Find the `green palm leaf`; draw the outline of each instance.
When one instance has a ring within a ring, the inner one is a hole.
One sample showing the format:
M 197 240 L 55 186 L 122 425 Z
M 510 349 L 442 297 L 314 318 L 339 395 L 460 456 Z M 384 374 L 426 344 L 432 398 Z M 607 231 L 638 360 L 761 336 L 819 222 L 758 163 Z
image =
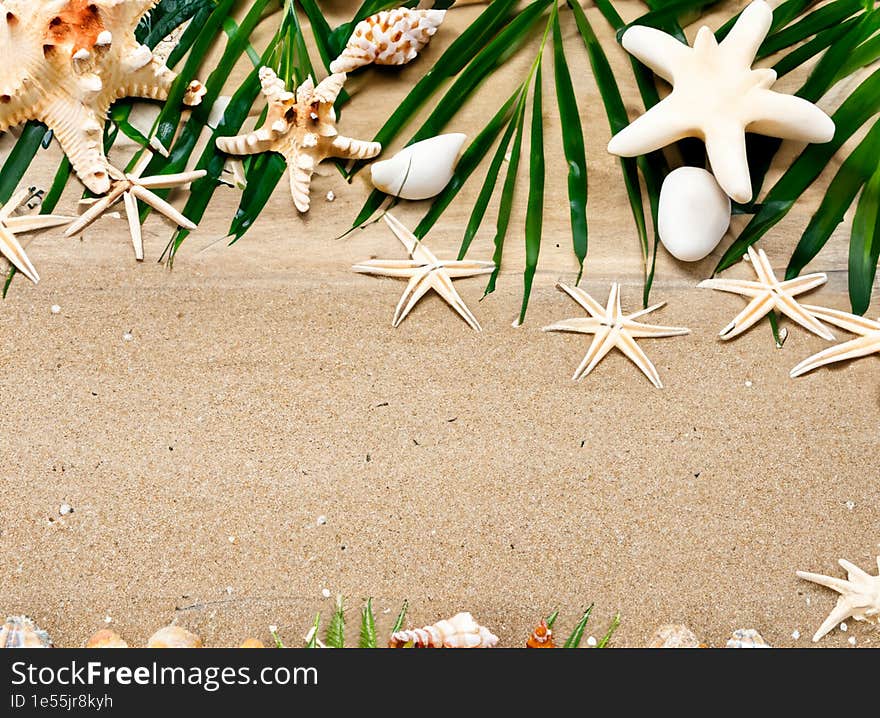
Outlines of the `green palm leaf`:
M 539 60 L 535 75 L 530 136 L 529 190 L 525 223 L 526 264 L 524 274 L 524 291 L 518 324 L 522 324 L 525 318 L 538 261 L 543 227 L 543 211 L 545 180 L 545 173 L 542 94 L 542 64 Z

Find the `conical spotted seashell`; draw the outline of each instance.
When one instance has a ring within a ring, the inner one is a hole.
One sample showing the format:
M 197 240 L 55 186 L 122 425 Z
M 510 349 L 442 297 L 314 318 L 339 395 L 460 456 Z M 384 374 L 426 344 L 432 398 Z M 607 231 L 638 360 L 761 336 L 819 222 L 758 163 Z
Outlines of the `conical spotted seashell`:
M 52 648 L 53 644 L 46 631 L 38 628 L 31 619 L 25 616 L 8 617 L 0 629 L 0 648 Z
M 529 637 L 526 646 L 528 648 L 556 648 L 553 639 L 553 633 L 548 625 L 546 620 L 542 620 Z
M 478 624 L 469 612 L 461 612 L 447 620 L 442 620 L 433 625 L 418 629 L 404 630 L 393 633 L 389 642 L 389 648 L 400 648 L 410 644 L 416 648 L 495 648 L 499 639 L 486 628 Z
M 358 23 L 343 52 L 329 67 L 332 73 L 348 73 L 360 67 L 371 64 L 388 65 L 402 65 L 411 62 L 436 32 L 445 17 L 446 10 L 419 10 L 398 8 L 375 14 Z

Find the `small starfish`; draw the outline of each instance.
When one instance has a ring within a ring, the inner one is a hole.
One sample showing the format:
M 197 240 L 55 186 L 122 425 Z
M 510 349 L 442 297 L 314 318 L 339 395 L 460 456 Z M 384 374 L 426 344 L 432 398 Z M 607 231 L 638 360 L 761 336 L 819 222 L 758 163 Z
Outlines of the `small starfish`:
M 170 204 L 149 190 L 156 189 L 168 189 L 185 185 L 206 176 L 206 171 L 200 170 L 176 174 L 160 175 L 142 178 L 140 175 L 152 159 L 149 154 L 145 154 L 130 174 L 123 174 L 111 168 L 111 175 L 114 181 L 108 194 L 94 201 L 91 207 L 76 220 L 65 232 L 65 236 L 70 237 L 80 233 L 93 223 L 121 199 L 123 200 L 137 261 L 144 261 L 144 252 L 141 223 L 137 199 L 142 201 L 180 226 L 188 230 L 193 230 L 198 227 Z
M 733 279 L 710 279 L 702 281 L 698 286 L 742 295 L 751 298 L 749 304 L 718 335 L 723 339 L 728 340 L 741 334 L 773 310 L 777 310 L 810 331 L 827 340 L 833 340 L 834 336 L 816 318 L 794 299 L 794 297 L 820 286 L 828 280 L 824 273 L 815 273 L 780 282 L 774 272 L 765 252 L 749 247 L 748 255 L 759 282 Z
M 11 214 L 26 201 L 29 195 L 28 189 L 18 191 L 7 204 L 0 209 L 0 254 L 6 257 L 8 261 L 34 283 L 39 283 L 39 275 L 16 237 L 17 233 L 29 232 L 68 224 L 74 219 L 70 217 L 51 215 L 35 215 L 13 216 Z
M 307 212 L 310 206 L 310 182 L 318 164 L 329 156 L 347 159 L 367 159 L 377 156 L 381 150 L 381 144 L 353 139 L 337 134 L 334 104 L 343 87 L 346 77 L 343 73 L 332 74 L 316 86 L 310 76 L 294 93 L 287 91 L 285 85 L 270 68 L 262 67 L 259 74 L 263 92 L 269 102 L 267 119 L 261 128 L 247 135 L 218 138 L 216 144 L 221 151 L 233 155 L 250 155 L 273 151 L 285 156 L 289 169 L 291 190 L 295 205 L 300 212 Z
M 109 164 L 103 149 L 103 131 L 110 105 L 124 96 L 166 100 L 176 74 L 155 58 L 149 48 L 135 40 L 135 29 L 143 16 L 156 5 L 156 0 L 1 0 L 0 5 L 0 132 L 28 120 L 37 120 L 46 124 L 54 133 L 80 179 L 94 194 L 104 194 L 110 189 Z M 192 106 L 200 102 L 205 89 L 196 82 L 191 84 L 184 101 Z
M 813 636 L 812 641 L 817 642 L 837 625 L 848 618 L 880 625 L 880 575 L 872 576 L 848 561 L 841 559 L 837 562 L 848 574 L 847 580 L 803 571 L 797 571 L 797 577 L 829 588 L 841 594 L 835 607 Z M 880 572 L 880 556 L 877 556 L 877 565 Z
M 607 150 L 613 154 L 631 156 L 645 154 L 687 137 L 703 138 L 713 171 L 725 192 L 738 202 L 748 202 L 753 194 L 746 152 L 745 133 L 750 132 L 803 142 L 828 142 L 835 133 L 835 122 L 817 107 L 803 98 L 771 91 L 777 76 L 773 69 L 752 69 L 757 51 L 772 26 L 773 10 L 764 0 L 757 0 L 748 5 L 721 44 L 705 25 L 699 30 L 692 48 L 657 29 L 638 25 L 630 27 L 621 38 L 624 48 L 673 85 L 672 93 L 612 138 Z
M 790 375 L 793 379 L 819 367 L 833 363 L 857 358 L 880 352 L 880 321 L 875 321 L 845 312 L 816 306 L 804 305 L 804 308 L 817 318 L 861 336 L 828 348 L 804 360 L 791 370 Z
M 452 279 L 481 275 L 493 272 L 496 266 L 492 262 L 463 260 L 440 260 L 401 223 L 391 215 L 385 213 L 385 221 L 410 254 L 411 260 L 368 260 L 351 267 L 355 272 L 409 279 L 407 287 L 397 306 L 392 325 L 397 328 L 415 305 L 429 290 L 434 289 L 475 331 L 481 331 L 481 327 L 453 286 Z
M 639 338 L 676 336 L 690 334 L 690 329 L 643 324 L 634 320 L 665 306 L 665 301 L 628 315 L 622 313 L 620 301 L 620 287 L 618 283 L 612 283 L 607 305 L 603 307 L 582 289 L 559 283 L 556 287 L 566 293 L 586 311 L 591 317 L 566 319 L 544 328 L 543 331 L 559 331 L 595 335 L 590 348 L 572 378 L 577 381 L 587 375 L 615 346 L 634 363 L 657 388 L 663 387 L 655 367 L 634 339 Z

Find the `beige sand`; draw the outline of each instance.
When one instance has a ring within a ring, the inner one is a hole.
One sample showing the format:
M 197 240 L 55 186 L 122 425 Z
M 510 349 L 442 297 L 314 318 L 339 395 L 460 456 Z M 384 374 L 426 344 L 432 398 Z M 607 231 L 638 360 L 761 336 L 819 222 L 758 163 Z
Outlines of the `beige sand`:
M 486 330 L 476 335 L 436 297 L 427 297 L 397 331 L 389 323 L 403 284 L 352 274 L 351 263 L 372 256 L 400 257 L 400 245 L 381 224 L 337 241 L 366 194 L 365 176 L 348 186 L 330 168 L 315 183 L 312 216 L 299 220 L 282 185 L 255 231 L 232 249 L 214 241 L 226 228 L 239 195 L 222 189 L 201 230 L 185 246 L 172 273 L 151 261 L 136 266 L 123 221 L 105 220 L 80 242 L 47 232 L 28 246 L 44 280 L 37 288 L 18 280 L 0 309 L 0 480 L 0 611 L 30 613 L 63 645 L 80 645 L 109 618 L 130 643 L 143 643 L 156 627 L 176 619 L 215 645 L 235 644 L 250 634 L 267 640 L 271 623 L 294 645 L 318 611 L 332 610 L 321 589 L 348 596 L 350 635 L 355 637 L 360 599 L 372 594 L 383 633 L 405 597 L 416 625 L 467 609 L 510 645 L 522 645 L 535 620 L 558 607 L 563 633 L 587 605 L 596 602 L 590 633 L 600 634 L 615 611 L 623 613 L 617 645 L 644 645 L 659 623 L 685 621 L 708 643 L 722 644 L 734 628 L 757 627 L 773 645 L 805 645 L 834 602 L 831 592 L 795 579 L 796 568 L 834 573 L 838 556 L 870 568 L 880 540 L 876 448 L 880 386 L 876 357 L 791 381 L 787 371 L 825 342 L 794 327 L 783 349 L 775 349 L 766 323 L 726 345 L 715 334 L 742 307 L 742 299 L 693 288 L 719 256 L 688 267 L 661 255 L 653 299 L 670 302 L 654 319 L 693 328 L 691 337 L 643 341 L 667 388 L 658 392 L 620 355 L 610 356 L 581 384 L 568 379 L 588 346 L 586 337 L 543 334 L 539 327 L 578 310 L 553 284 L 574 279 L 558 128 L 547 62 L 548 211 L 540 268 L 526 326 L 511 328 L 520 299 L 524 196 L 519 196 L 499 290 L 480 304 L 480 279 L 457 283 Z M 611 279 L 624 281 L 624 304 L 635 308 L 641 294 L 639 253 L 616 162 L 604 153 L 608 127 L 568 17 L 566 36 L 589 131 L 591 244 L 584 287 L 604 299 Z M 358 93 L 343 117 L 346 133 L 366 138 L 480 6 L 457 9 L 421 61 L 401 72 L 351 78 Z M 522 77 L 534 50 L 527 51 L 481 92 L 452 129 L 473 132 Z M 831 273 L 829 284 L 810 299 L 845 308 L 846 226 L 814 265 Z M 816 190 L 762 243 L 781 269 L 815 205 Z M 440 256 L 455 252 L 477 187 L 469 186 L 428 240 Z M 822 645 L 877 645 L 877 631 L 862 623 L 826 637 Z M 157 259 L 171 230 L 154 217 L 144 229 L 148 258 Z M 42 155 L 29 182 L 48 183 L 58 157 L 55 149 Z M 620 50 L 612 56 L 634 110 L 637 97 Z M 493 213 L 471 252 L 476 259 L 489 256 Z M 426 209 L 423 203 L 402 208 L 398 216 L 413 224 Z M 351 11 L 351 2 L 333 5 L 334 23 Z M 607 48 L 612 36 L 591 9 Z M 73 185 L 63 207 L 72 210 L 78 189 Z M 642 6 L 623 2 L 628 18 Z M 716 25 L 735 5 L 709 18 Z M 75 513 L 58 517 L 64 501 Z

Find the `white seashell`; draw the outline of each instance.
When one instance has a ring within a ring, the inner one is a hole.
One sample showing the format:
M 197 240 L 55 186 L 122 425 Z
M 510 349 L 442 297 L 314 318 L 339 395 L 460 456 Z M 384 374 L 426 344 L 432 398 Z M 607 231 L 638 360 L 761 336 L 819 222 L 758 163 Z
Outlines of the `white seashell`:
M 755 629 L 737 629 L 733 634 L 726 644 L 726 648 L 769 648 L 771 647 Z
M 715 249 L 727 231 L 731 217 L 731 202 L 711 173 L 703 169 L 694 167 L 680 167 L 666 177 L 661 189 L 658 212 L 658 228 L 661 241 L 668 251 L 677 259 L 690 262 L 703 259 Z
M 404 630 L 393 633 L 389 642 L 389 648 L 399 648 L 411 643 L 416 648 L 495 648 L 499 639 L 486 628 L 478 624 L 469 612 L 461 612 L 447 620 L 442 620 L 435 624 L 420 629 Z
M 411 62 L 436 32 L 445 17 L 445 10 L 419 10 L 399 8 L 374 14 L 357 24 L 343 52 L 330 66 L 331 73 L 347 73 L 368 64 L 401 65 Z
M 390 159 L 374 163 L 371 167 L 372 182 L 376 188 L 390 195 L 410 200 L 420 200 L 434 197 L 444 189 L 451 179 L 462 147 L 467 136 L 458 132 L 438 136 L 418 142 L 403 149 Z
M 5 648 L 52 648 L 53 644 L 47 633 L 35 625 L 31 619 L 25 616 L 13 616 L 7 618 L 4 624 L 0 625 L 0 649 Z
M 880 575 L 872 576 L 847 560 L 841 559 L 837 562 L 847 573 L 847 580 L 809 572 L 797 571 L 797 576 L 801 578 L 829 588 L 840 594 L 834 608 L 813 636 L 813 642 L 817 641 L 846 619 L 853 618 L 857 621 L 864 621 L 870 624 L 880 625 Z M 880 573 L 880 555 L 877 559 L 878 573 Z M 840 630 L 844 630 L 842 623 Z
M 651 648 L 696 648 L 701 647 L 701 643 L 697 637 L 687 626 L 680 624 L 669 624 L 659 627 L 652 637 L 648 647 Z

